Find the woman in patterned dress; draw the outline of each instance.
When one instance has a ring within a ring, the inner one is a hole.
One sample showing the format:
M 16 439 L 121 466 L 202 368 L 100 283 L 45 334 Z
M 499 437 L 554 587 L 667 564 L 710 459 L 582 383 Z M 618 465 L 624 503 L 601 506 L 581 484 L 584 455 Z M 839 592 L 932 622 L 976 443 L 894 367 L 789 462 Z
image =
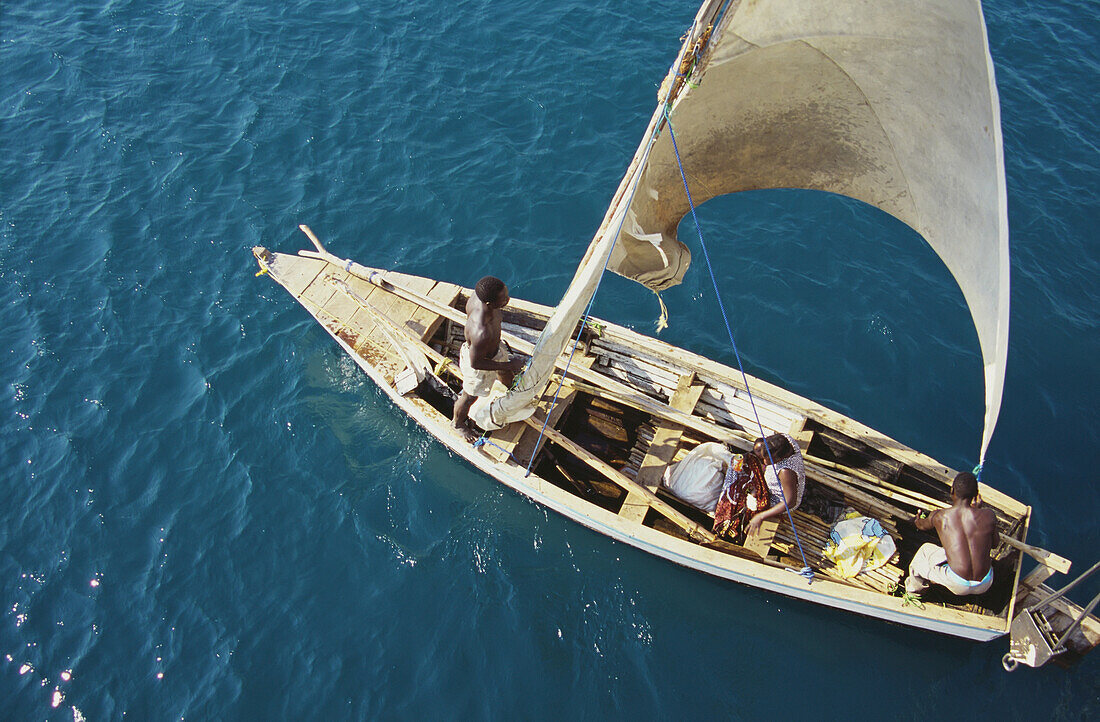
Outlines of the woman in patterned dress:
M 791 511 L 797 509 L 803 498 L 805 487 L 805 475 L 802 455 L 797 443 L 789 434 L 774 434 L 765 438 L 759 438 L 755 441 L 752 453 L 759 459 L 764 467 L 764 478 L 768 488 L 769 507 L 758 512 L 750 519 L 746 528 L 747 534 L 754 535 L 758 533 L 761 525 L 765 520 L 785 514 L 789 507 Z

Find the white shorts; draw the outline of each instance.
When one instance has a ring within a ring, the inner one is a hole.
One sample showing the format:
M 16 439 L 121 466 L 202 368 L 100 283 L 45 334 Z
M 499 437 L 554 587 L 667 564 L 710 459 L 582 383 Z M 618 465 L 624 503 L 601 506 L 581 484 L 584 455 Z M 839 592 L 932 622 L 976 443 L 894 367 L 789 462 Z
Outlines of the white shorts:
M 460 349 L 459 358 L 459 365 L 463 380 L 462 391 L 470 396 L 483 397 L 488 396 L 491 390 L 499 372 L 494 370 L 480 370 L 473 367 L 470 361 L 469 343 L 463 343 Z M 502 339 L 495 356 L 491 360 L 498 362 L 510 361 L 511 355 L 510 349 Z
M 945 550 L 938 545 L 927 543 L 920 547 L 909 567 L 909 576 L 905 582 L 907 591 L 918 594 L 933 584 L 943 586 L 953 593 L 960 596 L 982 594 L 992 586 L 993 576 L 992 567 L 982 580 L 975 582 L 963 579 L 949 568 Z

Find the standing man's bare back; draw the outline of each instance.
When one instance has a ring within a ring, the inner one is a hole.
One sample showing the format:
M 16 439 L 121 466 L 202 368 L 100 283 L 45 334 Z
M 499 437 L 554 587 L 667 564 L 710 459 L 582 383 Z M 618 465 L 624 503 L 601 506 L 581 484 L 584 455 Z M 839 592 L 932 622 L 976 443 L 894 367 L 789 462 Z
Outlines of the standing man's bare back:
M 500 343 L 503 305 L 498 307 L 494 304 L 484 302 L 474 293 L 466 303 L 467 321 L 464 327 L 464 336 L 471 349 L 471 358 L 490 358 L 496 354 Z M 501 292 L 504 306 L 511 299 L 505 286 Z
M 455 403 L 452 424 L 468 441 L 475 441 L 478 435 L 468 424 L 469 411 L 477 397 L 487 396 L 491 390 L 494 379 L 498 378 L 507 386 L 511 386 L 515 373 L 522 369 L 524 362 L 522 358 L 512 358 L 506 344 L 501 343 L 502 310 L 510 300 L 507 286 L 499 279 L 487 275 L 479 281 L 466 305 L 467 319 L 464 330 L 466 340 L 459 353 L 463 384 L 462 393 Z

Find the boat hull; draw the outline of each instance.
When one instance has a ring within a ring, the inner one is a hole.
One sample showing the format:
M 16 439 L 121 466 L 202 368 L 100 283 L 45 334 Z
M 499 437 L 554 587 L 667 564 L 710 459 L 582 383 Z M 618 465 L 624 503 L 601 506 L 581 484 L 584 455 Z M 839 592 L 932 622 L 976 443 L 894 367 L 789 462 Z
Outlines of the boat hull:
M 525 476 L 521 467 L 506 467 L 469 444 L 456 446 L 443 440 L 450 435 L 445 427 L 420 405 L 399 394 L 375 368 L 364 360 L 342 339 L 330 330 L 326 329 L 335 341 L 400 409 L 454 453 L 478 470 L 535 502 L 598 533 L 679 565 L 755 588 L 879 619 L 982 642 L 1003 636 L 1007 630 L 959 621 L 926 618 L 902 609 L 892 609 L 850 598 L 848 589 L 837 590 L 828 580 L 807 581 L 790 569 L 761 568 L 758 564 L 709 550 L 700 550 L 696 545 L 675 539 L 650 528 L 623 525 L 618 515 L 597 508 L 582 513 L 554 486 L 542 484 L 537 476 Z M 718 559 L 707 560 L 712 555 Z
M 380 311 L 367 302 L 350 303 L 339 294 L 316 291 L 326 272 L 347 276 L 345 270 L 310 259 L 265 252 L 260 265 L 293 294 L 349 356 L 401 410 L 454 453 L 485 474 L 538 503 L 598 533 L 684 567 L 774 593 L 883 620 L 977 641 L 987 641 L 1007 633 L 1007 614 L 996 616 L 937 606 L 932 612 L 906 605 L 901 599 L 818 574 L 811 583 L 789 566 L 767 559 L 754 559 L 701 545 L 698 539 L 673 535 L 619 513 L 582 501 L 575 494 L 538 476 L 493 446 L 473 447 L 452 430 L 449 418 L 417 394 L 400 394 L 394 380 L 404 363 L 382 355 L 379 350 L 395 343 L 392 332 L 375 347 L 348 330 L 365 307 Z M 676 348 L 676 355 L 689 360 L 699 359 L 699 374 L 723 370 L 731 377 L 733 371 Z M 605 335 L 637 343 L 636 333 L 606 322 Z M 384 273 L 401 286 L 434 283 L 401 274 Z M 759 381 L 765 392 L 761 398 L 777 398 L 788 393 Z M 933 461 L 910 452 L 919 463 L 927 463 L 944 475 L 951 472 Z M 550 312 L 546 308 L 517 301 L 517 305 L 532 312 Z M 799 399 L 807 410 L 823 411 L 810 402 L 788 394 L 789 398 Z M 291 270 L 291 264 L 313 263 L 306 271 Z M 655 339 L 641 342 L 673 349 Z M 366 269 L 362 275 L 383 274 L 376 269 Z M 426 336 L 432 324 L 425 321 L 423 331 Z M 332 310 L 341 302 L 346 311 Z M 1013 502 L 1026 512 L 1028 508 Z

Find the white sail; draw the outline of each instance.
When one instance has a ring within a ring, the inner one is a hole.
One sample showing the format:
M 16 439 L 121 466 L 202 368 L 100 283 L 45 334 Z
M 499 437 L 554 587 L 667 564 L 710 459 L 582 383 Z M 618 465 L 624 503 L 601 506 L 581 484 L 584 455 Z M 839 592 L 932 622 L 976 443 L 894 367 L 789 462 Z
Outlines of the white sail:
M 986 415 L 981 454 L 984 458 L 1000 405 L 1007 351 L 1009 296 L 1008 227 L 998 98 L 980 3 L 972 0 L 737 0 L 704 4 L 681 54 L 664 88 L 675 94 L 670 118 L 695 204 L 719 195 L 749 189 L 798 188 L 821 190 L 856 198 L 890 213 L 915 229 L 939 255 L 962 289 L 977 330 L 985 365 Z M 538 348 L 550 358 L 534 361 L 523 391 L 498 408 L 528 406 L 539 392 L 591 294 L 609 252 L 608 269 L 658 290 L 679 283 L 690 262 L 690 253 L 676 238 L 676 226 L 689 208 L 667 128 L 650 145 L 648 132 L 618 194 L 633 199 L 625 212 L 614 202 L 567 294 Z M 712 20 L 718 20 L 693 64 L 691 48 Z M 623 228 L 612 249 L 609 239 L 621 220 Z M 675 75 L 691 66 L 687 83 Z M 649 128 L 660 128 L 660 107 Z

